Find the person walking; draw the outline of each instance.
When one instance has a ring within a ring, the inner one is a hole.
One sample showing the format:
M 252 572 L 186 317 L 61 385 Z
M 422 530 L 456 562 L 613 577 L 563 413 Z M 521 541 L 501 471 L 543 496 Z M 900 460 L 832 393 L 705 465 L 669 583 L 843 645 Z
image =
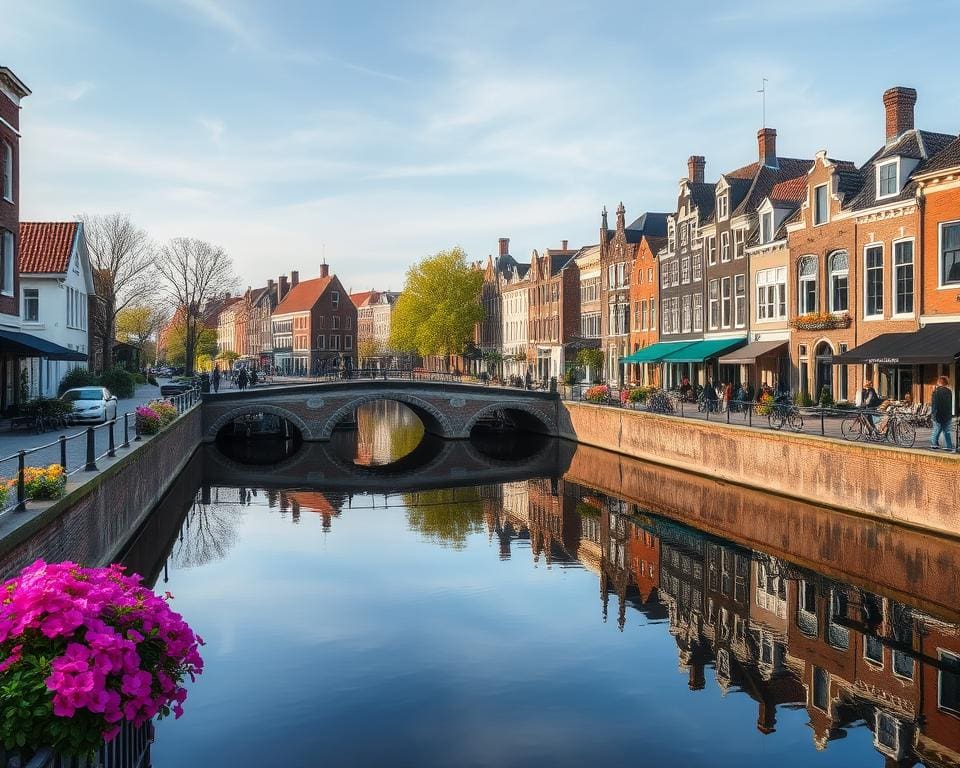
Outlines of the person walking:
M 939 449 L 939 438 L 942 433 L 946 450 L 953 451 L 953 446 L 950 428 L 952 416 L 953 395 L 948 385 L 949 381 L 946 376 L 940 376 L 937 381 L 938 386 L 934 389 L 931 399 L 932 422 L 931 449 L 935 450 Z
M 221 372 L 218 364 L 217 366 L 214 367 L 212 378 L 213 389 L 216 394 L 219 390 L 221 378 Z
M 241 391 L 245 389 L 247 384 L 248 378 L 246 368 L 241 368 L 237 376 L 237 386 Z

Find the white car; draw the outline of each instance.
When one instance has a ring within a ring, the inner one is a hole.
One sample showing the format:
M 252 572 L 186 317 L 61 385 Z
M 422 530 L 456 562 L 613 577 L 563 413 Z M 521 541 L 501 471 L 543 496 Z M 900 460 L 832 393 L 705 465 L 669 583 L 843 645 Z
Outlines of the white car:
M 85 421 L 92 420 L 104 423 L 117 417 L 118 406 L 116 397 L 111 394 L 109 390 L 103 387 L 81 387 L 67 390 L 59 399 L 72 403 L 74 408 L 71 417 L 77 421 Z

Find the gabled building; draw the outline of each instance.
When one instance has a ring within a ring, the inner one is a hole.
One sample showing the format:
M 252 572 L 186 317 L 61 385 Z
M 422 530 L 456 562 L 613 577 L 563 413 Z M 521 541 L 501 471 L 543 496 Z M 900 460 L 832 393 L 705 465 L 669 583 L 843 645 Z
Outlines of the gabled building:
M 273 364 L 272 314 L 278 302 L 278 293 L 276 283 L 269 278 L 265 287 L 253 289 L 248 288 L 245 298 L 246 330 L 246 355 L 251 364 L 262 369 L 271 369 Z
M 599 349 L 601 345 L 601 287 L 600 258 L 601 246 L 598 244 L 582 247 L 573 259 L 578 271 L 580 306 L 579 332 L 568 343 L 570 353 L 575 359 L 581 349 Z M 583 371 L 584 381 L 589 383 L 600 379 L 601 371 L 588 370 Z
M 528 274 L 531 265 L 515 262 L 511 256 L 510 263 L 505 263 L 502 270 L 498 269 L 499 290 L 500 298 L 502 352 L 503 358 L 503 377 L 517 376 L 524 377 L 531 367 L 528 355 L 528 289 L 529 285 Z
M 298 273 L 292 271 L 289 291 L 275 309 L 272 318 L 275 365 L 281 373 L 289 375 L 307 375 L 322 374 L 336 368 L 353 367 L 355 363 L 355 342 L 357 310 L 336 275 L 330 275 L 328 264 L 321 264 L 320 277 L 300 282 Z
M 240 358 L 245 355 L 246 337 L 245 339 L 244 296 L 236 296 L 225 299 L 219 310 L 217 321 L 217 345 L 219 353 L 228 353 Z
M 630 297 L 633 313 L 630 334 L 630 345 L 631 353 L 625 360 L 630 366 L 628 378 L 631 382 L 646 386 L 659 385 L 659 366 L 645 362 L 635 362 L 635 357 L 659 341 L 658 305 L 659 275 L 657 255 L 666 245 L 667 239 L 663 237 L 644 235 L 636 250 L 630 285 Z
M 19 229 L 19 280 L 22 302 L 22 332 L 37 339 L 37 344 L 50 349 L 38 349 L 24 361 L 28 377 L 29 396 L 57 397 L 59 382 L 69 370 L 78 366 L 86 367 L 90 344 L 88 314 L 91 297 L 94 293 L 94 282 L 82 225 L 78 222 L 21 222 Z
M 577 253 L 576 249 L 568 249 L 568 241 L 563 241 L 561 249 L 545 249 L 542 255 L 533 250 L 528 277 L 528 358 L 533 364 L 533 375 L 536 380 L 546 383 L 552 377 L 561 378 L 568 364 L 573 362 L 567 357 L 566 346 L 578 331 L 579 321 L 579 277 L 574 258 Z

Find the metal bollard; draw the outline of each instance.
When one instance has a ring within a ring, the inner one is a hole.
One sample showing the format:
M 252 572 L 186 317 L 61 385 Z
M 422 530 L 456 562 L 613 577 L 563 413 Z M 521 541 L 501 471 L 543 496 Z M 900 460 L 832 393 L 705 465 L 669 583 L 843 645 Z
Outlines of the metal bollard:
M 820 412 L 820 416 L 821 436 L 825 436 L 825 409 L 821 407 Z
M 121 447 L 129 449 L 130 445 L 129 434 L 129 413 L 124 413 L 124 441 Z
M 753 403 L 748 403 L 748 416 L 749 426 L 753 427 L 752 426 L 752 422 L 753 410 L 754 406 Z
M 66 455 L 67 447 L 67 440 L 66 436 L 62 435 L 57 439 L 59 440 L 60 456 L 60 464 L 65 473 L 67 470 L 67 459 Z
M 25 508 L 26 495 L 25 494 L 25 459 L 26 451 L 21 449 L 18 453 L 18 470 L 17 493 L 17 500 L 16 511 L 23 511 Z
M 726 412 L 726 420 L 727 424 L 730 424 L 731 402 L 727 401 Z
M 84 471 L 89 472 L 98 471 L 95 454 L 95 431 L 93 427 L 88 427 L 86 434 L 87 438 L 86 447 L 86 463 Z
M 116 456 L 115 447 L 115 434 L 114 429 L 116 421 L 115 419 L 109 422 L 109 436 L 108 453 L 108 457 L 112 458 Z

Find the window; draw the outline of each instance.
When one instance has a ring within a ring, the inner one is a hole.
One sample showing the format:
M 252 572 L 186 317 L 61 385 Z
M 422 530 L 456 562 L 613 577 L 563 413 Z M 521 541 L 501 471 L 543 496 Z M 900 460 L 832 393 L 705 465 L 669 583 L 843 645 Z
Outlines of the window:
M 3 142 L 3 189 L 2 187 L 3 198 L 8 201 L 13 202 L 13 150 L 11 145 L 7 142 Z
M 692 277 L 694 282 L 699 282 L 702 278 L 702 254 L 699 252 L 693 254 L 692 259 Z
M 15 243 L 13 233 L 8 231 L 0 230 L 0 293 L 8 295 L 13 295 L 15 252 L 14 247 Z
M 345 320 L 345 327 L 347 330 L 351 330 L 353 326 L 352 319 L 352 317 L 348 316 Z
M 734 283 L 735 297 L 735 323 L 736 327 L 746 327 L 746 276 L 742 274 L 735 275 Z
M 651 295 L 649 303 L 649 327 L 651 330 L 656 329 L 656 302 L 655 298 Z
M 697 293 L 693 295 L 693 331 L 703 331 L 703 297 L 702 293 Z
M 812 702 L 814 706 L 823 711 L 827 711 L 829 704 L 829 675 L 826 670 L 820 667 L 813 667 Z
M 690 333 L 692 326 L 691 299 L 691 295 L 684 295 L 682 298 L 682 331 L 685 333 Z
M 341 339 L 339 335 L 330 335 L 330 350 L 340 350 L 340 343 Z
M 724 192 L 718 195 L 717 204 L 718 219 L 723 220 L 727 218 L 728 214 L 728 210 L 729 198 L 727 193 Z
M 721 232 L 721 261 L 726 262 L 730 261 L 730 253 L 729 232 Z
M 760 241 L 762 245 L 773 241 L 773 211 L 761 214 L 760 221 Z
M 678 298 L 674 296 L 671 306 L 671 325 L 675 332 L 679 332 L 680 328 L 680 303 Z
M 914 673 L 914 662 L 911 656 L 901 651 L 894 650 L 892 654 L 892 660 L 894 673 L 898 676 L 907 679 L 913 679 Z
M 353 338 L 351 334 L 346 334 L 344 337 L 344 350 L 352 350 L 353 346 Z
M 817 280 L 817 258 L 812 256 L 808 256 L 801 259 L 798 265 L 799 302 L 798 311 L 801 315 L 818 311 Z
M 876 636 L 870 635 L 864 636 L 864 658 L 871 662 L 882 666 L 883 662 L 883 646 L 881 642 Z
M 741 259 L 744 255 L 745 232 L 742 228 L 734 231 L 734 258 Z
M 830 256 L 830 311 L 835 313 L 848 311 L 848 265 L 849 259 L 846 251 L 838 251 Z
M 639 302 L 637 306 L 638 308 L 638 325 L 640 330 L 647 330 L 647 301 L 644 299 Z
M 946 285 L 960 283 L 960 222 L 940 224 L 940 285 Z
M 331 291 L 331 300 L 333 309 L 337 309 L 339 305 L 339 301 L 340 297 L 338 291 Z
M 684 256 L 681 260 L 681 282 L 684 284 L 688 284 L 690 281 L 690 256 Z
M 675 260 L 670 264 L 670 282 L 671 286 L 675 286 L 679 285 L 680 279 L 680 268 L 679 261 Z
M 725 328 L 729 328 L 731 323 L 731 280 L 728 276 L 721 279 L 721 326 Z
M 912 314 L 914 310 L 914 264 L 913 241 L 902 241 L 894 244 L 894 279 L 895 305 L 894 310 L 896 314 Z
M 29 322 L 38 322 L 39 314 L 39 300 L 38 289 L 23 289 L 23 313 L 24 321 Z
M 938 671 L 938 707 L 943 710 L 960 715 L 960 656 L 941 650 L 939 654 L 940 667 Z
M 786 317 L 786 267 L 759 270 L 756 277 L 757 295 L 757 319 L 761 321 L 768 320 L 782 319 Z
M 661 273 L 661 287 L 666 288 L 670 286 L 670 265 L 669 263 L 665 265 L 664 264 Z
M 886 712 L 877 710 L 875 717 L 875 724 L 874 741 L 876 746 L 886 754 L 898 756 L 900 748 L 899 745 L 900 723 L 894 716 Z
M 617 285 L 622 287 L 628 285 L 628 274 L 626 262 L 617 263 Z
M 828 206 L 827 185 L 821 185 L 814 188 L 813 213 L 813 221 L 814 225 L 820 225 L 827 222 L 829 213 Z
M 688 242 L 688 227 L 685 222 L 680 224 L 680 244 L 685 246 Z
M 651 267 L 647 269 L 647 281 L 652 283 L 653 279 L 653 268 Z
M 326 339 L 325 335 L 321 334 L 317 336 L 317 350 L 325 350 L 326 346 L 325 343 Z
M 707 241 L 708 261 L 709 265 L 715 265 L 717 262 L 716 236 L 710 236 Z M 960 257 L 958 257 L 958 263 L 960 263 Z M 958 280 L 960 280 L 960 276 L 958 276 Z
M 672 253 L 675 249 L 675 226 L 673 221 L 670 221 L 668 225 L 668 251 Z
M 710 329 L 715 329 L 719 327 L 719 288 L 718 279 L 709 281 L 708 291 L 709 303 L 709 325 Z
M 883 247 L 879 245 L 866 247 L 865 253 L 865 317 L 883 316 Z
M 341 325 L 341 319 L 339 315 L 333 315 L 332 318 L 332 328 L 335 330 L 340 329 Z
M 877 197 L 880 198 L 896 195 L 899 191 L 898 176 L 898 161 L 888 162 L 877 167 Z
M 672 299 L 668 298 L 664 298 L 662 301 L 663 310 L 662 315 L 662 330 L 663 334 L 669 334 L 673 332 L 670 324 L 671 316 L 670 308 Z

